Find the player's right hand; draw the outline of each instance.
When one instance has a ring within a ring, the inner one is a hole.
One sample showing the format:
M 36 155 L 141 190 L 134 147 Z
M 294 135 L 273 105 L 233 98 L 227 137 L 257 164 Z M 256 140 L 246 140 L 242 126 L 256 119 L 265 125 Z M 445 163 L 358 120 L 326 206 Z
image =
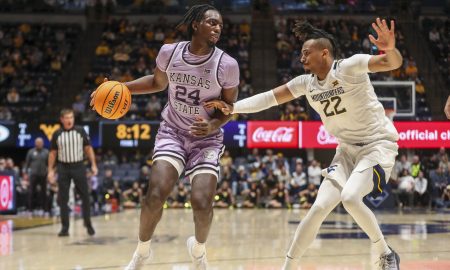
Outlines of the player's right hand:
M 225 115 L 233 114 L 233 105 L 231 105 L 221 100 L 210 100 L 212 101 L 205 102 L 203 105 L 204 107 L 208 109 L 212 109 L 212 108 L 221 110 Z
M 91 93 L 90 98 L 91 98 L 90 101 L 90 106 L 92 110 L 96 110 L 94 108 L 94 98 L 96 94 L 96 91 L 98 90 L 95 90 Z M 108 78 L 104 78 L 103 82 L 107 82 L 108 80 Z

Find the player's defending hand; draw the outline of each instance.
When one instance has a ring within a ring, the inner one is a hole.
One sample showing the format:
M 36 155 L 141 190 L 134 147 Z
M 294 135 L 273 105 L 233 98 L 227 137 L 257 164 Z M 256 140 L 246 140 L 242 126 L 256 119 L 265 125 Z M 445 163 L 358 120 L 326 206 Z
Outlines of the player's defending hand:
M 95 110 L 94 105 L 94 98 L 96 94 L 96 91 L 98 90 L 95 90 L 91 93 L 90 98 L 90 106 L 92 110 Z M 104 78 L 103 82 L 107 82 L 108 80 L 108 78 Z
M 447 118 L 450 120 L 450 94 L 447 100 L 446 104 L 444 108 L 444 112 L 445 112 Z
M 375 39 L 373 35 L 369 35 L 369 38 L 372 43 L 377 46 L 379 50 L 387 51 L 395 49 L 395 33 L 394 35 L 395 28 L 395 24 L 394 20 L 391 20 L 390 24 L 390 30 L 388 27 L 385 19 L 381 20 L 377 17 L 376 22 L 377 23 L 372 23 L 372 28 L 376 31 L 377 35 L 377 39 Z
M 233 105 L 231 105 L 221 100 L 210 100 L 212 101 L 205 102 L 204 105 L 205 108 L 211 109 L 213 108 L 221 110 L 225 115 L 228 115 L 233 113 Z
M 196 121 L 190 127 L 190 134 L 194 135 L 196 137 L 204 137 L 212 133 L 215 129 L 211 124 L 210 122 L 200 117 L 197 117 Z

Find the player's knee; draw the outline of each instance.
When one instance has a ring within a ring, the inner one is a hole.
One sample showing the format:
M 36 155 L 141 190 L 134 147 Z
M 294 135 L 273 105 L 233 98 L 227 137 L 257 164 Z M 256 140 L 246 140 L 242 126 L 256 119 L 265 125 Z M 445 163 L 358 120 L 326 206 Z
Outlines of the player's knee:
M 213 207 L 213 205 L 212 200 L 209 200 L 203 196 L 196 195 L 192 195 L 191 198 L 191 205 L 194 211 L 207 211 L 212 209 Z
M 354 206 L 359 204 L 362 200 L 362 198 L 358 193 L 345 190 L 344 190 L 341 195 L 341 200 L 343 204 L 346 208 Z
M 162 195 L 160 190 L 156 189 L 155 189 L 151 191 L 147 193 L 147 194 L 142 200 L 142 205 L 144 205 L 148 207 L 160 207 L 164 204 L 165 200 L 165 197 Z

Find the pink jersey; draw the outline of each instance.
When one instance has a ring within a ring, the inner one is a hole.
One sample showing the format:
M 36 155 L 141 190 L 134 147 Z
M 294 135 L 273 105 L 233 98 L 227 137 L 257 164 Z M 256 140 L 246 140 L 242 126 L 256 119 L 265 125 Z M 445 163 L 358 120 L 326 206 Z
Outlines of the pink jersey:
M 202 102 L 220 98 L 222 89 L 236 88 L 239 84 L 239 69 L 237 61 L 215 46 L 210 54 L 203 56 L 197 56 L 190 53 L 188 49 L 190 42 L 180 42 L 178 43 L 163 45 L 156 59 L 157 67 L 162 71 L 166 72 L 169 81 L 168 94 L 168 101 L 162 113 L 162 118 L 171 126 L 187 131 L 198 116 L 209 121 L 214 111 L 206 109 L 202 106 Z

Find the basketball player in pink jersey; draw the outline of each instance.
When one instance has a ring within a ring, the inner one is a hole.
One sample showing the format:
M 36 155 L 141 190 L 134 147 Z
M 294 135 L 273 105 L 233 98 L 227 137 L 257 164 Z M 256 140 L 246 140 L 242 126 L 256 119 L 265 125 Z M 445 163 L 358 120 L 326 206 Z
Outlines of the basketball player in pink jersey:
M 163 45 L 156 59 L 157 66 L 153 74 L 125 83 L 133 94 L 148 94 L 163 91 L 168 87 L 168 101 L 162 113 L 163 120 L 158 131 L 154 149 L 153 164 L 150 176 L 148 192 L 143 200 L 141 210 L 138 245 L 131 260 L 125 269 L 129 270 L 140 269 L 151 254 L 150 244 L 155 228 L 162 216 L 163 205 L 183 172 L 190 178 L 192 186 L 191 198 L 195 227 L 195 236 L 188 238 L 187 245 L 189 254 L 196 269 L 206 269 L 207 265 L 205 246 L 213 217 L 213 202 L 219 174 L 219 159 L 224 150 L 222 133 L 219 129 L 231 118 L 219 111 L 204 108 L 202 104 L 207 101 L 219 98 L 228 103 L 233 103 L 237 99 L 239 79 L 239 69 L 237 61 L 215 46 L 220 37 L 223 26 L 221 14 L 212 5 L 195 5 L 187 12 L 177 28 L 185 26 L 191 41 Z

